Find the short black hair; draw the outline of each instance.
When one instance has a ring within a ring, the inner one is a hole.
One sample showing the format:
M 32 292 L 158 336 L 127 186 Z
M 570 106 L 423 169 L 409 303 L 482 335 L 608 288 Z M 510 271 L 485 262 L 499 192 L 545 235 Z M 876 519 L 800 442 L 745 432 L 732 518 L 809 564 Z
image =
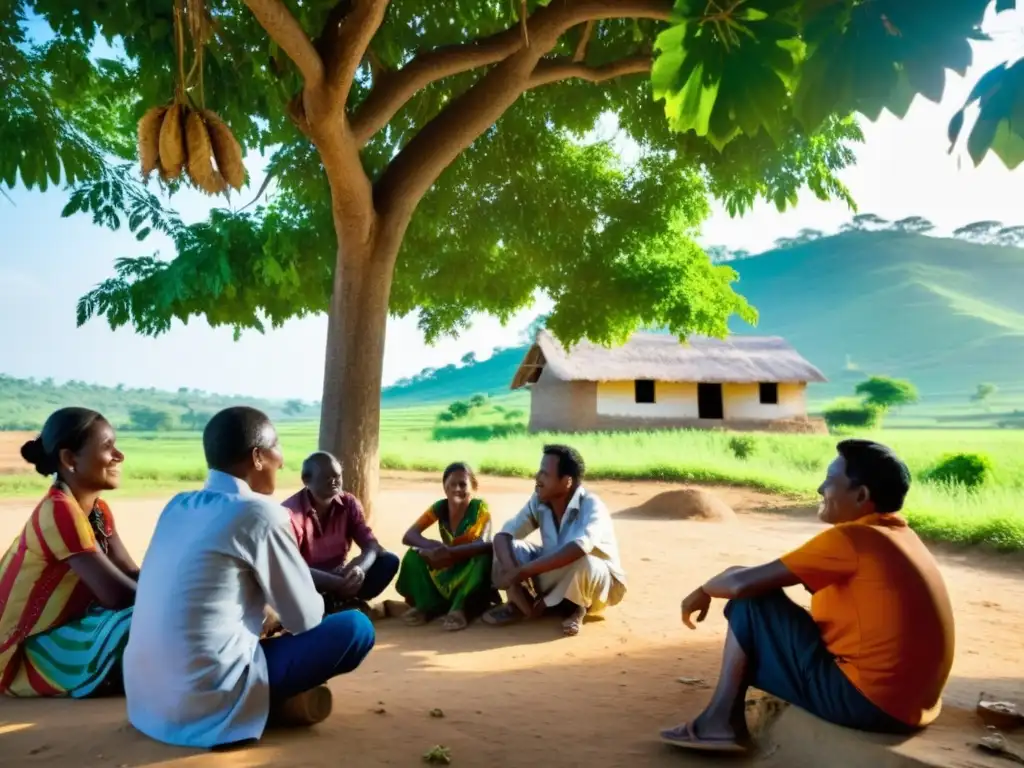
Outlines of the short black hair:
M 58 474 L 61 451 L 66 449 L 76 454 L 83 448 L 95 428 L 99 425 L 109 423 L 101 414 L 91 409 L 76 407 L 66 407 L 53 412 L 47 419 L 38 437 L 25 443 L 20 450 L 24 460 L 33 465 L 38 473 L 45 476 Z
M 911 474 L 905 463 L 897 457 L 889 447 L 873 441 L 860 439 L 848 439 L 837 444 L 837 452 L 846 462 L 846 475 L 853 487 L 867 487 L 874 506 L 879 513 L 894 513 L 901 510 L 911 484 Z
M 273 447 L 267 440 L 268 427 L 273 430 L 273 424 L 267 415 L 253 407 L 238 406 L 225 409 L 217 413 L 208 423 L 203 432 L 203 447 L 207 465 L 212 470 L 227 471 L 235 468 L 250 458 L 253 450 L 257 448 L 266 450 Z
M 301 470 L 301 477 L 304 481 L 311 477 L 315 466 L 318 466 L 321 462 L 327 464 L 335 462 L 341 463 L 332 453 L 325 451 L 316 451 L 308 456 L 303 462 Z
M 579 483 L 583 478 L 585 473 L 585 463 L 580 453 L 570 446 L 559 444 L 551 444 L 543 446 L 543 456 L 555 456 L 558 460 L 558 477 L 569 476 L 575 483 Z

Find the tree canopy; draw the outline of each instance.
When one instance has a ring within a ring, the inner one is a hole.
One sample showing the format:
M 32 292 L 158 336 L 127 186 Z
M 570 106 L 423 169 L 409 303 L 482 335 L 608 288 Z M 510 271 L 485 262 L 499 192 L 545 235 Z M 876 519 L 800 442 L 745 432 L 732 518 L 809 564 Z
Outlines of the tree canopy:
M 0 6 L 0 144 L 22 148 L 0 156 L 0 179 L 32 188 L 65 181 L 73 186 L 65 214 L 88 213 L 101 225 L 126 226 L 142 240 L 153 230 L 170 235 L 177 253 L 171 261 L 147 254 L 118 259 L 113 276 L 80 300 L 79 323 L 96 316 L 155 335 L 195 316 L 242 333 L 312 312 L 330 311 L 321 442 L 359 465 L 345 479 L 359 481 L 375 462 L 385 315 L 417 312 L 427 340 L 462 329 L 475 311 L 506 318 L 544 291 L 555 304 L 546 326 L 563 341 L 620 342 L 638 327 L 657 325 L 682 336 L 695 332 L 724 336 L 733 313 L 753 321 L 756 312 L 732 290 L 735 271 L 709 261 L 694 239 L 714 197 L 738 215 L 760 198 L 786 209 L 804 187 L 820 198 L 853 201 L 836 174 L 853 161 L 852 145 L 862 139 L 853 112 L 875 120 L 884 108 L 902 118 L 916 94 L 939 101 L 947 69 L 965 74 L 988 0 L 934 0 L 925 13 L 915 0 L 452 0 L 156 0 L 128 5 L 89 0 L 5 0 Z M 246 148 L 269 153 L 270 195 L 248 210 L 216 209 L 205 222 L 186 226 L 137 176 L 134 126 L 145 111 L 175 98 L 215 111 Z M 968 149 L 977 162 L 989 145 L 1009 164 L 1013 163 L 1012 67 L 989 74 L 973 95 L 987 121 L 970 132 Z
M 918 390 L 910 381 L 880 376 L 873 376 L 855 385 L 855 393 L 863 397 L 866 405 L 884 410 L 905 405 L 916 403 L 919 398 Z

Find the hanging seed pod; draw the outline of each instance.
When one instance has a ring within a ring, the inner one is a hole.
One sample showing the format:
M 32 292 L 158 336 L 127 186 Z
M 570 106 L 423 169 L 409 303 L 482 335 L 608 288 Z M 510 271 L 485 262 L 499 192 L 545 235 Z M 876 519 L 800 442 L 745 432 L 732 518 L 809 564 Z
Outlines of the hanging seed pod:
M 161 127 L 159 139 L 159 156 L 161 175 L 165 180 L 175 179 L 179 177 L 184 166 L 187 155 L 183 132 L 184 110 L 181 104 L 176 103 L 166 110 Z
M 204 110 L 202 114 L 205 121 L 217 166 L 225 181 L 232 187 L 240 191 L 245 183 L 245 171 L 243 160 L 242 148 L 233 135 L 230 129 L 218 115 L 211 110 Z
M 227 191 L 227 184 L 222 174 L 215 169 L 213 163 L 213 148 L 206 125 L 201 114 L 197 111 L 189 110 L 186 121 L 186 135 L 188 154 L 188 174 L 196 186 L 210 195 L 216 195 Z
M 160 138 L 162 122 L 167 111 L 167 106 L 158 106 L 148 110 L 139 121 L 137 125 L 138 137 L 138 149 L 142 175 L 147 180 L 152 172 L 160 167 Z

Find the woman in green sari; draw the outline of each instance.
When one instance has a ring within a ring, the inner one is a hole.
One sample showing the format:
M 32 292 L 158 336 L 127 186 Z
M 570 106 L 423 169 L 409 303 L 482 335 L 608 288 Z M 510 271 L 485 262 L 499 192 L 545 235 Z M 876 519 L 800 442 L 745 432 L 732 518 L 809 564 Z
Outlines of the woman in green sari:
M 420 626 L 445 613 L 443 630 L 456 631 L 466 628 L 469 618 L 480 614 L 490 605 L 495 594 L 491 584 L 492 553 L 490 517 L 486 502 L 473 496 L 479 484 L 469 465 L 458 461 L 448 466 L 443 473 L 443 485 L 446 497 L 437 502 L 421 515 L 404 536 L 403 543 L 410 547 L 403 558 L 396 585 L 397 590 L 412 608 L 402 617 L 409 626 Z M 440 533 L 440 541 L 424 538 L 423 533 L 436 523 Z

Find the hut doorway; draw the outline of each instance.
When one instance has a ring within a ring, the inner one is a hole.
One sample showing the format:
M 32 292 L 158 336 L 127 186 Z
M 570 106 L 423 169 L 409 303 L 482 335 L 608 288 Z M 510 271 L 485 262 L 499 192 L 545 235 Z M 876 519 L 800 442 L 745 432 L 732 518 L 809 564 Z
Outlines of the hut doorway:
M 704 420 L 722 420 L 724 416 L 722 385 L 718 383 L 698 383 L 697 397 L 698 401 L 698 418 Z

